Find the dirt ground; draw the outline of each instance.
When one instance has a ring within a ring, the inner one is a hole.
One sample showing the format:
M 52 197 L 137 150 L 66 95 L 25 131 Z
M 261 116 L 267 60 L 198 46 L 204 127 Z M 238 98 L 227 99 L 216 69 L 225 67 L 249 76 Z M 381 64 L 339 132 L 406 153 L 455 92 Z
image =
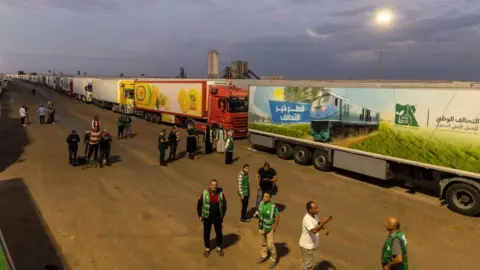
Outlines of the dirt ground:
M 28 92 L 33 86 L 22 82 L 14 82 L 3 96 L 0 130 L 0 225 L 18 269 L 44 269 L 44 265 L 55 265 L 60 269 L 97 270 L 114 269 L 267 269 L 267 265 L 256 265 L 260 248 L 255 222 L 239 225 L 240 201 L 236 194 L 236 177 L 244 163 L 249 163 L 255 172 L 266 160 L 270 162 L 279 174 L 279 194 L 273 199 L 281 208 L 281 220 L 276 237 L 276 243 L 280 257 L 277 269 L 300 269 L 300 255 L 298 243 L 306 202 L 313 199 L 319 203 L 321 216 L 333 215 L 328 238 L 322 235 L 317 253 L 318 269 L 380 269 L 380 250 L 387 233 L 383 227 L 383 220 L 390 215 L 398 217 L 408 238 L 410 269 L 477 269 L 478 246 L 480 241 L 480 219 L 461 216 L 439 205 L 437 199 L 421 194 L 409 195 L 403 189 L 372 181 L 361 181 L 333 173 L 321 173 L 310 167 L 302 167 L 291 161 L 280 160 L 271 154 L 250 149 L 246 141 L 237 141 L 235 155 L 239 159 L 231 166 L 223 165 L 223 155 L 200 156 L 194 161 L 183 158 L 165 167 L 158 166 L 157 137 L 163 126 L 134 119 L 132 132 L 137 135 L 132 140 L 120 141 L 114 140 L 112 154 L 115 161 L 111 168 L 94 168 L 82 170 L 68 166 L 66 137 L 73 128 L 81 134 L 88 129 L 93 115 L 98 115 L 103 125 L 115 135 L 116 114 L 36 86 L 38 94 L 34 97 Z M 208 258 L 203 258 L 202 234 L 196 212 L 196 201 L 212 178 L 216 178 L 224 189 L 229 203 L 224 225 L 225 245 L 225 258 L 213 254 Z M 40 125 L 34 113 L 40 104 L 45 104 L 49 94 L 53 99 L 59 122 L 54 125 Z M 18 109 L 22 105 L 29 106 L 32 124 L 24 128 L 19 125 Z M 183 134 L 180 150 L 185 147 Z

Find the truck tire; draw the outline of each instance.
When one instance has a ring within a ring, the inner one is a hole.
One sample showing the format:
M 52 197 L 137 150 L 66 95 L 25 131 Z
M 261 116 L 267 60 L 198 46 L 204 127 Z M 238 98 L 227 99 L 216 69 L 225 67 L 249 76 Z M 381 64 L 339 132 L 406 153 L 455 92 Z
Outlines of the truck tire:
M 293 154 L 294 159 L 297 164 L 304 165 L 309 165 L 311 162 L 312 154 L 309 148 L 302 146 L 298 145 L 294 147 Z
M 313 155 L 313 166 L 318 170 L 326 172 L 331 170 L 331 165 L 328 154 L 326 151 L 322 150 L 316 150 Z
M 448 206 L 453 211 L 463 215 L 470 216 L 475 216 L 480 214 L 480 191 L 473 186 L 465 183 L 455 183 L 448 187 L 446 194 L 446 198 Z
M 283 142 L 278 142 L 276 146 L 276 152 L 277 156 L 281 159 L 287 160 L 291 158 L 293 153 L 293 149 L 291 145 L 287 143 Z

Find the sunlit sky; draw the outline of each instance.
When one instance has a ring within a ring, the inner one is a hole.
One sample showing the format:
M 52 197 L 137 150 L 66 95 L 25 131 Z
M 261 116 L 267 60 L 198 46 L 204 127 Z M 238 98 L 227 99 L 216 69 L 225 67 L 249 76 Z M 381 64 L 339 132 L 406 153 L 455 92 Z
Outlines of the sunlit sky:
M 188 77 L 205 77 L 207 72 L 207 53 L 210 48 L 220 51 L 220 67 L 225 67 L 230 60 L 248 60 L 252 70 L 259 75 L 281 75 L 291 79 L 357 79 L 376 78 L 381 35 L 385 38 L 382 77 L 386 79 L 419 79 L 480 80 L 480 1 L 470 0 L 449 1 L 445 0 L 278 0 L 160 0 L 0 0 L 0 72 L 14 72 L 18 70 L 29 72 L 46 72 L 54 69 L 58 72 L 73 73 L 79 70 L 83 73 L 113 75 L 123 73 L 127 75 L 178 76 L 180 66 L 185 66 Z M 374 13 L 380 8 L 390 8 L 395 11 L 393 25 L 381 30 L 373 24 Z

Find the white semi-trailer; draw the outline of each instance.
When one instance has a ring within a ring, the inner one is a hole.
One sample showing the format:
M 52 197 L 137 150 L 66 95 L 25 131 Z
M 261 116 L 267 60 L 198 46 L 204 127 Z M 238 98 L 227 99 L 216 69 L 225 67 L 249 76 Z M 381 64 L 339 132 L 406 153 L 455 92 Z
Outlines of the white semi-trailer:
M 134 79 L 121 78 L 112 78 L 108 79 L 97 79 L 93 81 L 92 86 L 92 93 L 93 103 L 100 107 L 111 110 L 114 112 L 119 112 L 130 115 L 134 114 L 135 110 L 134 91 Z
M 480 108 L 477 103 L 480 98 L 480 85 L 473 83 L 406 83 L 398 82 L 386 83 L 354 81 L 343 82 L 276 81 L 258 81 L 249 86 L 249 141 L 251 145 L 276 149 L 277 156 L 282 159 L 294 159 L 297 164 L 310 165 L 321 171 L 328 171 L 334 168 L 353 172 L 383 180 L 402 179 L 413 192 L 416 187 L 430 188 L 437 191 L 441 200 L 453 210 L 464 215 L 473 216 L 480 214 Z
M 73 96 L 80 100 L 84 102 L 90 103 L 93 101 L 92 92 L 92 83 L 95 78 L 79 77 L 74 77 L 72 78 L 73 84 Z

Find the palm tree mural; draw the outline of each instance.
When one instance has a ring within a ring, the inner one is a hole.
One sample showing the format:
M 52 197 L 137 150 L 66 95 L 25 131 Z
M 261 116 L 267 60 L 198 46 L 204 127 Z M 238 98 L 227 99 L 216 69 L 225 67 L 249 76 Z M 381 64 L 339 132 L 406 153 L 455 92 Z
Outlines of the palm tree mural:
M 284 93 L 285 101 L 291 102 L 306 103 L 312 103 L 315 98 L 316 97 L 322 92 L 323 88 L 324 87 L 295 87 L 287 86 L 289 87 L 285 87 Z

